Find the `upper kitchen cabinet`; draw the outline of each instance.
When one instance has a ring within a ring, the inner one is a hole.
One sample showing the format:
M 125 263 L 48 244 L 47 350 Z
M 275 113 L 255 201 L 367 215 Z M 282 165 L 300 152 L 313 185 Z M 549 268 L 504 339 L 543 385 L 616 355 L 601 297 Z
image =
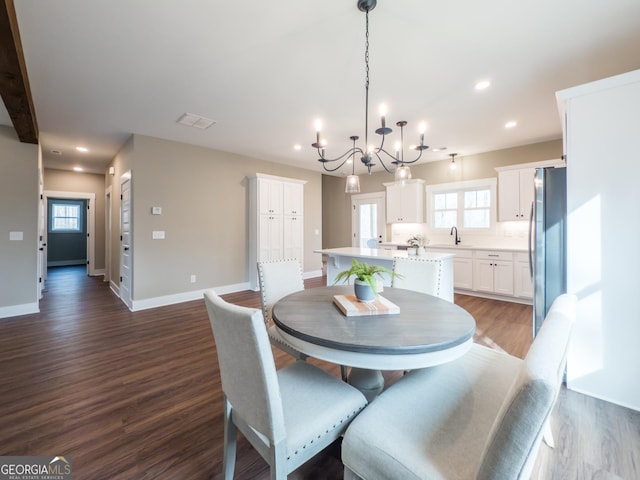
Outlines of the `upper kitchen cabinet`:
M 403 184 L 398 184 L 394 182 L 383 184 L 386 188 L 386 211 L 387 223 L 424 223 L 424 187 L 425 181 L 420 179 L 406 180 Z
M 498 221 L 528 221 L 530 217 L 531 209 L 534 198 L 534 177 L 536 168 L 551 166 L 562 166 L 565 164 L 560 160 L 555 159 L 546 161 L 500 167 L 495 168 L 498 173 Z

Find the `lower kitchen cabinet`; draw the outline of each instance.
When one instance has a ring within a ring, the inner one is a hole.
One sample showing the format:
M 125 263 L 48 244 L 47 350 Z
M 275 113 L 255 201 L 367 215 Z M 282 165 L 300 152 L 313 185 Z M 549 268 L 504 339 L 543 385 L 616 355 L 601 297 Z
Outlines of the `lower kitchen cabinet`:
M 473 271 L 474 275 L 473 290 L 504 295 L 513 295 L 514 291 L 513 262 L 505 260 L 481 258 L 475 258 Z
M 454 254 L 454 286 L 457 293 L 472 295 L 522 303 L 530 303 L 533 296 L 533 286 L 529 272 L 528 253 L 515 251 L 475 249 L 471 247 L 467 249 L 452 248 L 428 247 L 429 251 Z
M 516 253 L 514 261 L 514 294 L 516 297 L 529 299 L 533 299 L 533 283 L 531 274 L 528 254 L 522 253 Z

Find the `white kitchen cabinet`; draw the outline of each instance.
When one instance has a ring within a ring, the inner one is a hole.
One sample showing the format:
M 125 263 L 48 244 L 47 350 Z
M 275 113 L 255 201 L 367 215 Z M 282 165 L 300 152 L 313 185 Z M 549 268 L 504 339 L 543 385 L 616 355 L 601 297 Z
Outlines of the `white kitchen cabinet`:
M 530 211 L 534 196 L 534 186 L 533 182 L 535 171 L 532 167 L 523 169 L 500 171 L 498 175 L 498 209 L 499 221 L 516 221 L 529 220 Z
M 418 179 L 406 180 L 403 184 L 397 184 L 394 182 L 383 184 L 386 188 L 386 209 L 387 223 L 424 223 L 424 180 Z
M 303 234 L 304 222 L 302 216 L 285 215 L 283 225 L 283 258 L 296 258 L 302 261 L 303 255 Z
M 553 159 L 537 162 L 499 167 L 495 169 L 498 173 L 498 221 L 529 221 L 532 204 L 534 200 L 534 177 L 536 168 L 565 165 L 563 159 Z
M 473 290 L 495 294 L 513 296 L 514 292 L 514 281 L 513 256 L 510 252 L 487 251 L 476 251 L 474 255 L 473 274 Z
M 282 184 L 283 192 L 283 213 L 286 215 L 292 215 L 303 216 L 303 211 L 304 198 L 303 191 L 303 184 L 289 182 L 285 182 Z
M 281 181 L 265 178 L 261 178 L 259 181 L 258 191 L 259 199 L 258 201 L 259 213 L 269 215 L 277 214 L 278 215 L 283 213 L 283 184 Z
M 283 223 L 283 215 L 259 215 L 259 232 L 257 261 L 262 260 L 272 260 L 284 258 Z
M 515 255 L 514 262 L 514 295 L 517 297 L 531 299 L 533 298 L 533 283 L 531 275 L 528 254 L 524 253 L 519 253 Z
M 460 258 L 456 256 L 454 259 L 454 287 L 459 289 L 470 290 L 473 288 L 473 262 L 472 258 Z
M 256 262 L 291 258 L 299 259 L 302 266 L 304 255 L 304 219 L 303 212 L 304 194 L 303 189 L 306 181 L 260 174 L 255 174 L 248 177 L 250 198 L 249 207 L 249 269 L 248 273 L 250 288 L 258 290 L 257 269 Z
M 442 253 L 448 253 L 454 255 L 453 259 L 454 287 L 455 289 L 466 290 L 472 290 L 473 286 L 473 250 L 446 249 L 427 247 L 427 250 L 431 252 Z

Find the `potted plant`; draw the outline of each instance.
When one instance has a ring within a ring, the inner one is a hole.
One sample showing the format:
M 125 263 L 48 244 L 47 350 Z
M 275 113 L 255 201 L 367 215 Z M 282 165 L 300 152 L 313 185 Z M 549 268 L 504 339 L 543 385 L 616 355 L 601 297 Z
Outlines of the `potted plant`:
M 364 262 L 360 262 L 354 258 L 351 267 L 338 273 L 335 279 L 334 285 L 341 281 L 347 283 L 352 276 L 358 277 L 354 281 L 354 292 L 357 299 L 362 302 L 367 302 L 372 301 L 378 296 L 376 275 L 382 279 L 382 274 L 385 273 L 391 276 L 397 276 L 396 274 L 383 266 L 375 265 L 370 265 Z
M 423 255 L 425 252 L 425 248 L 428 243 L 428 240 L 426 236 L 422 234 L 415 234 L 408 239 L 407 242 L 410 246 L 410 248 L 415 248 L 418 255 Z

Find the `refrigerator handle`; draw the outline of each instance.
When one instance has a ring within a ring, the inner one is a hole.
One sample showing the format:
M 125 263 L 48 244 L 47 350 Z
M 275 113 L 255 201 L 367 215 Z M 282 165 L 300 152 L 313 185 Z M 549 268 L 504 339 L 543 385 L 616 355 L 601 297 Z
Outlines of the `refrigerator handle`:
M 533 247 L 532 243 L 533 239 L 534 217 L 534 202 L 531 203 L 529 226 L 529 236 L 528 247 L 529 265 L 530 275 L 533 279 Z

